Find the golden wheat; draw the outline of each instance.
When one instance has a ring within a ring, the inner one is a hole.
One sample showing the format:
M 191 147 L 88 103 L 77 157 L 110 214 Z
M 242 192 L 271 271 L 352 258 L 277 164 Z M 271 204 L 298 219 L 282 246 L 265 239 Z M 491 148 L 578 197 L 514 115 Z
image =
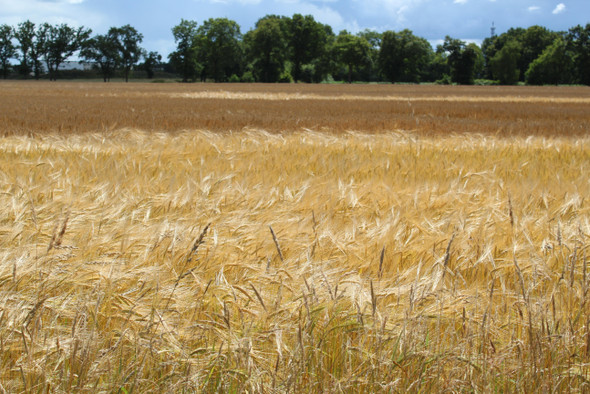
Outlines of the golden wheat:
M 206 391 L 294 392 L 457 391 L 587 391 L 590 377 L 590 316 L 587 252 L 589 242 L 590 140 L 586 138 L 501 137 L 459 134 L 427 137 L 403 131 L 378 134 L 299 132 L 278 135 L 261 131 L 152 133 L 123 128 L 112 132 L 7 136 L 0 139 L 0 382 L 4 391 L 127 391 L 145 392 Z

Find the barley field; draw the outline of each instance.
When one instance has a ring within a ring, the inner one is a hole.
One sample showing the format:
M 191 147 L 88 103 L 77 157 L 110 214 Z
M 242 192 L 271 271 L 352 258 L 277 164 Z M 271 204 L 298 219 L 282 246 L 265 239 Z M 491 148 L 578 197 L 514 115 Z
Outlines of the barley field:
M 590 392 L 590 178 L 590 91 L 586 88 L 374 86 L 39 83 L 0 82 L 0 392 L 267 392 Z

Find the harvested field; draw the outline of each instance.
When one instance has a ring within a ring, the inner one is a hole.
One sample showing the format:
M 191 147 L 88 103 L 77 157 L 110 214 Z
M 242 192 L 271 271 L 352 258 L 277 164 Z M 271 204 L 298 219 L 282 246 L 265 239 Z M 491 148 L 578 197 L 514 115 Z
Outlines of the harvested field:
M 192 84 L 135 84 L 113 85 L 98 83 L 0 83 L 0 132 L 4 135 L 51 132 L 72 133 L 104 131 L 128 128 L 150 131 L 178 131 L 200 129 L 219 132 L 250 130 L 275 132 L 312 130 L 338 133 L 348 131 L 375 133 L 402 130 L 422 135 L 432 135 L 469 132 L 502 136 L 553 135 L 582 136 L 590 129 L 590 89 L 586 87 L 563 88 L 529 87 L 452 87 L 448 86 L 332 85 Z
M 13 392 L 426 392 L 456 391 L 583 392 L 590 390 L 590 274 L 588 266 L 590 227 L 590 142 L 584 89 L 349 86 L 340 87 L 259 85 L 135 85 L 7 83 L 2 85 L 4 136 L 0 138 L 0 391 Z M 448 129 L 363 129 L 353 132 L 328 111 L 323 122 L 316 105 L 343 114 L 343 106 L 362 115 L 357 124 L 371 125 L 370 104 L 426 108 L 478 106 L 485 120 L 484 101 L 493 99 L 498 112 L 554 108 L 553 129 L 527 115 L 504 132 L 451 130 L 461 119 L 449 117 Z M 238 118 L 216 119 L 211 131 L 187 126 L 202 119 L 186 108 L 216 107 L 238 114 L 245 106 L 260 107 L 260 122 L 277 125 L 265 132 L 250 124 L 240 128 Z M 159 105 L 179 111 L 154 114 L 154 128 L 134 129 Z M 318 120 L 319 127 L 287 126 L 287 119 Z M 302 112 L 280 113 L 294 102 Z M 40 118 L 26 118 L 37 107 Z M 266 92 L 278 99 L 256 98 Z M 454 102 L 434 97 L 460 97 Z M 88 113 L 93 103 L 103 107 Z

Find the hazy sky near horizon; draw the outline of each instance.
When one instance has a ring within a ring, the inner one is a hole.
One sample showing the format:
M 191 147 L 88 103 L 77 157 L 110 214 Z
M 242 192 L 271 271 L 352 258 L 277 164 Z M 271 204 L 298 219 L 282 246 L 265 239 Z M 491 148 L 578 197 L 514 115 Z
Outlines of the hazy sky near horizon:
M 447 36 L 480 43 L 482 39 L 490 35 L 490 26 L 495 23 L 497 35 L 512 27 L 526 27 L 537 24 L 558 31 L 580 24 L 585 25 L 590 22 L 590 0 L 166 0 L 0 0 L 0 24 L 16 25 L 28 19 L 36 23 L 66 23 L 76 26 L 82 25 L 91 28 L 94 34 L 103 34 L 112 26 L 131 25 L 144 35 L 142 46 L 149 50 L 157 50 L 165 56 L 176 47 L 170 29 L 183 18 L 196 21 L 200 24 L 208 18 L 225 17 L 237 21 L 243 34 L 252 28 L 257 20 L 267 14 L 274 14 L 290 16 L 296 13 L 313 15 L 315 19 L 332 27 L 335 33 L 344 29 L 354 32 L 368 28 L 376 31 L 411 29 L 415 34 L 425 38 L 435 45 Z

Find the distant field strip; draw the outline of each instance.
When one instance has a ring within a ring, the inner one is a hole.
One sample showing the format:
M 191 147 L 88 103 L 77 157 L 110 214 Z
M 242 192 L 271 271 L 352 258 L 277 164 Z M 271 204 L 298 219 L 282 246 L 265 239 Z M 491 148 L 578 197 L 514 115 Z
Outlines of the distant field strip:
M 52 133 L 80 133 L 135 129 L 153 132 L 180 132 L 188 130 L 206 130 L 220 133 L 262 130 L 274 133 L 313 131 L 340 133 L 344 132 L 387 133 L 402 131 L 424 136 L 459 134 L 480 134 L 511 137 L 542 136 L 584 137 L 590 129 L 590 89 L 582 87 L 505 87 L 413 85 L 220 84 L 140 83 L 118 84 L 60 82 L 56 84 L 40 82 L 0 82 L 0 135 Z
M 419 96 L 412 97 L 404 96 L 387 96 L 339 95 L 325 95 L 290 93 L 269 93 L 247 92 L 215 91 L 199 91 L 201 92 L 181 93 L 162 93 L 163 96 L 179 98 L 202 99 L 252 100 L 267 100 L 271 101 L 290 100 L 317 100 L 340 101 L 395 101 L 446 102 L 458 102 L 507 103 L 572 103 L 579 104 L 586 103 L 590 104 L 590 97 L 561 97 L 515 96 L 494 96 L 490 97 L 480 96 L 433 96 L 429 97 Z

